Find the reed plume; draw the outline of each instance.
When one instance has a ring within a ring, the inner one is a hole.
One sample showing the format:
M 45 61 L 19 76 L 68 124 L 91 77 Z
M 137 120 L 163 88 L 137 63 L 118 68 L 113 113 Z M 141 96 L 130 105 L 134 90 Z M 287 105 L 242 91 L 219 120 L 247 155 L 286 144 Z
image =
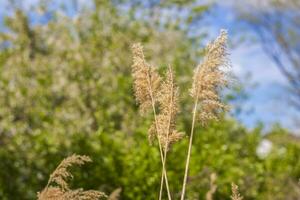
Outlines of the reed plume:
M 160 112 L 157 118 L 158 119 L 157 130 L 158 137 L 162 141 L 164 154 L 163 158 L 163 162 L 166 167 L 167 152 L 172 144 L 179 140 L 183 137 L 183 133 L 176 130 L 176 116 L 179 111 L 178 100 L 179 93 L 179 89 L 176 85 L 174 79 L 174 72 L 169 64 L 166 76 L 166 80 L 162 82 L 159 92 L 158 99 L 159 106 Z M 155 132 L 155 124 L 153 124 L 149 131 L 150 140 L 153 140 Z M 162 174 L 161 179 L 160 194 L 159 199 L 163 198 L 162 197 L 163 185 L 163 171 Z
M 158 95 L 160 86 L 161 78 L 157 72 L 154 67 L 152 67 L 147 63 L 146 63 L 143 51 L 141 44 L 135 44 L 132 46 L 133 60 L 132 70 L 132 74 L 134 81 L 134 91 L 136 100 L 139 104 L 140 114 L 144 114 L 152 109 L 154 117 L 155 130 L 156 134 L 155 135 L 158 141 L 159 148 L 162 165 L 163 175 L 162 181 L 165 181 L 166 186 L 168 194 L 168 199 L 171 200 L 171 198 L 165 166 L 163 151 L 162 142 L 158 134 L 159 132 L 159 125 L 157 117 L 156 106 L 158 99 Z M 159 197 L 161 200 L 161 195 Z
M 107 196 L 103 193 L 98 191 L 93 190 L 89 190 L 85 191 L 82 189 L 78 189 L 72 190 L 70 189 L 67 181 L 74 176 L 67 170 L 74 165 L 78 165 L 80 166 L 88 162 L 93 162 L 88 156 L 72 155 L 64 159 L 58 166 L 51 175 L 46 186 L 43 191 L 38 193 L 38 200 L 97 200 L 101 198 Z
M 145 114 L 148 111 L 152 109 L 152 104 L 156 104 L 157 100 L 158 91 L 160 86 L 161 78 L 154 67 L 150 66 L 145 60 L 143 51 L 143 47 L 139 44 L 135 44 L 132 46 L 133 60 L 132 71 L 132 75 L 134 79 L 134 84 L 133 82 L 134 87 L 135 97 L 138 104 L 139 102 L 139 107 L 141 114 Z
M 232 184 L 232 188 L 231 186 L 232 192 L 232 194 L 231 199 L 234 200 L 242 200 L 243 198 L 239 193 L 238 186 L 233 183 Z
M 221 67 L 228 66 L 227 54 L 226 47 L 227 35 L 226 31 L 222 30 L 220 35 L 213 43 L 209 43 L 206 49 L 206 54 L 202 63 L 198 65 L 194 72 L 193 81 L 192 87 L 190 91 L 190 95 L 194 98 L 195 102 L 199 102 L 200 106 L 198 113 L 198 118 L 202 125 L 205 125 L 208 121 L 217 119 L 217 114 L 218 112 L 227 108 L 227 106 L 222 103 L 219 96 L 218 91 L 219 88 L 226 85 L 227 81 L 225 72 L 221 70 Z
M 194 130 L 196 119 L 200 121 L 201 125 L 205 125 L 211 120 L 217 119 L 219 111 L 226 109 L 226 105 L 221 102 L 218 91 L 222 87 L 226 85 L 227 81 L 225 72 L 221 68 L 228 65 L 227 58 L 226 44 L 227 40 L 227 35 L 226 31 L 222 30 L 219 37 L 213 42 L 209 44 L 206 48 L 204 59 L 202 63 L 198 65 L 194 71 L 193 82 L 190 92 L 191 97 L 194 99 L 194 104 L 192 124 L 185 169 L 185 171 L 183 183 L 181 196 L 181 200 L 184 200 L 185 195 L 186 185 L 189 168 L 189 164 L 191 152 Z
M 183 137 L 183 133 L 176 130 L 176 116 L 179 111 L 178 99 L 179 93 L 179 88 L 175 84 L 174 77 L 174 73 L 170 65 L 166 74 L 166 80 L 162 82 L 158 95 L 158 102 L 160 111 L 157 117 L 158 122 L 157 127 L 157 133 L 159 138 L 163 145 L 163 148 L 165 155 L 168 150 L 171 144 L 175 143 Z M 155 125 L 155 121 L 149 129 L 149 138 L 150 142 L 153 142 L 156 132 Z

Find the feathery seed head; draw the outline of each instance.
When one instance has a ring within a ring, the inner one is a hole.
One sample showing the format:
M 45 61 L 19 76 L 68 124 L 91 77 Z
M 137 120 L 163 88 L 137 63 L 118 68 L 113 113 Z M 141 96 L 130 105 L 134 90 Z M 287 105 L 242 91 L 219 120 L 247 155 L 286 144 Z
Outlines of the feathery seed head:
M 132 46 L 133 60 L 132 70 L 132 74 L 134 81 L 134 90 L 137 103 L 139 103 L 140 107 L 140 112 L 143 114 L 147 112 L 152 105 L 152 102 L 156 102 L 158 91 L 160 84 L 160 79 L 161 79 L 155 68 L 150 66 L 145 60 L 143 52 L 143 47 L 139 44 L 135 44 Z
M 52 200 L 56 199 L 61 200 L 63 195 L 64 195 L 64 191 L 62 191 L 62 189 L 57 187 L 53 187 L 51 186 L 46 189 L 46 187 L 42 192 L 38 193 L 38 200 Z
M 67 180 L 73 177 L 71 173 L 68 170 L 68 168 L 74 165 L 79 165 L 79 166 L 92 161 L 88 156 L 73 155 L 64 159 L 50 176 L 47 186 L 43 190 L 43 191 L 38 193 L 38 200 L 97 200 L 102 197 L 107 197 L 104 193 L 98 191 L 90 190 L 85 191 L 82 189 L 71 190 L 68 185 Z M 51 186 L 53 184 L 56 186 Z
M 91 162 L 91 159 L 87 156 L 73 155 L 64 159 L 59 165 L 56 169 L 50 176 L 48 183 L 54 183 L 61 187 L 64 190 L 68 190 L 69 188 L 68 189 L 67 179 L 72 178 L 73 178 L 72 174 L 68 171 L 68 168 L 74 165 L 82 165 L 87 162 Z
M 99 200 L 100 198 L 104 198 L 107 196 L 103 193 L 98 191 L 90 190 L 85 191 L 81 189 L 72 190 L 64 191 L 60 188 L 56 187 L 50 187 L 46 190 L 43 190 L 42 192 L 38 194 L 38 200 Z
M 160 139 L 163 145 L 164 150 L 168 150 L 169 145 L 179 140 L 183 137 L 183 133 L 179 132 L 175 130 L 176 126 L 176 116 L 179 111 L 178 100 L 179 93 L 179 89 L 176 85 L 174 79 L 174 74 L 170 65 L 166 74 L 166 80 L 162 82 L 161 87 L 159 91 L 158 98 L 159 107 L 160 111 L 159 115 L 157 117 L 157 123 L 158 121 L 157 128 L 158 136 Z M 156 129 L 155 128 L 155 121 L 149 131 L 149 135 L 150 143 L 154 138 Z
M 200 110 L 199 119 L 204 126 L 208 121 L 217 119 L 217 115 L 219 111 L 228 108 L 220 100 L 218 92 L 219 89 L 227 84 L 226 73 L 220 68 L 224 67 L 229 66 L 227 58 L 226 44 L 227 40 L 227 35 L 226 31 L 222 30 L 220 36 L 213 42 L 209 44 L 206 48 L 206 54 L 202 63 L 196 67 L 193 78 L 193 82 L 192 87 L 190 91 L 191 96 L 200 103 Z
M 239 193 L 238 186 L 233 183 L 232 184 L 232 194 L 231 199 L 234 200 L 242 200 L 243 198 Z

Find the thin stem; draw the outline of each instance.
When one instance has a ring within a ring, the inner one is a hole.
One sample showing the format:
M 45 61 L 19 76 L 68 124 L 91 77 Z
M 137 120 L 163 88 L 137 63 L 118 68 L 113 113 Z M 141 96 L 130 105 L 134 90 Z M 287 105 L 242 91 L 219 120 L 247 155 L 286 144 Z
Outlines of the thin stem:
M 162 195 L 163 187 L 164 183 L 163 185 L 164 181 L 164 172 L 162 169 L 161 181 L 160 186 L 159 199 L 160 200 L 162 199 Z M 163 163 L 165 160 L 164 158 Z
M 154 116 L 156 132 L 157 133 L 156 135 L 158 142 L 159 146 L 160 154 L 162 165 L 163 172 L 165 181 L 168 194 L 168 199 L 171 200 L 171 198 L 169 188 L 168 180 L 166 172 L 164 159 L 163 155 L 161 142 L 159 137 L 158 134 L 158 126 L 156 110 L 155 105 L 153 94 L 151 87 L 151 80 L 150 73 L 148 73 L 148 77 L 147 79 L 149 88 L 148 86 L 148 88 L 151 100 L 152 107 Z M 161 194 L 161 191 L 160 192 Z
M 193 137 L 195 123 L 197 107 L 198 105 L 198 98 L 196 98 L 195 105 L 193 111 L 193 115 L 191 131 L 189 143 L 187 158 L 186 162 L 184 178 L 183 183 L 181 196 L 181 200 L 184 200 L 186 188 L 187 179 L 189 168 L 189 164 L 190 160 L 191 152 Z
M 169 68 L 171 75 L 171 84 L 172 82 L 170 94 L 172 95 L 170 100 L 169 109 L 169 116 L 167 132 L 167 137 L 165 143 L 164 152 L 163 161 L 164 165 L 166 165 L 167 153 L 168 145 L 170 130 L 172 114 L 172 109 L 174 97 L 173 94 L 173 75 L 171 70 L 171 66 L 169 64 Z M 161 181 L 160 192 L 159 200 L 161 200 L 163 187 L 163 176 L 164 172 L 162 171 Z M 172 197 L 171 196 L 168 189 L 168 197 Z
M 170 192 L 169 187 L 167 175 L 166 173 L 165 162 L 163 155 L 163 152 L 161 142 L 157 133 L 157 136 L 159 147 L 161 159 L 162 165 L 163 175 L 165 176 L 163 176 L 165 180 L 167 192 L 168 194 L 168 199 L 171 200 Z M 158 133 L 157 122 L 156 111 L 155 106 L 153 100 L 152 102 L 152 106 L 155 120 L 156 132 Z M 160 190 L 160 198 L 161 196 L 162 190 L 161 192 Z

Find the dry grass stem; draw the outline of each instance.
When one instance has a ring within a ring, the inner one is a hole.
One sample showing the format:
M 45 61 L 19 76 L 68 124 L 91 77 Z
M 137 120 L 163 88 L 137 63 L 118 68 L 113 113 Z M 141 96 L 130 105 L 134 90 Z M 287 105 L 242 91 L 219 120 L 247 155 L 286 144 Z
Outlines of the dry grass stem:
M 181 200 L 184 200 L 189 167 L 190 158 L 193 139 L 194 130 L 196 118 L 199 119 L 201 124 L 204 125 L 209 121 L 213 119 L 217 119 L 217 115 L 220 111 L 225 109 L 226 107 L 220 100 L 218 92 L 219 88 L 226 85 L 226 75 L 224 71 L 222 71 L 221 67 L 228 66 L 227 57 L 226 45 L 227 39 L 227 35 L 226 31 L 222 30 L 220 36 L 213 42 L 208 45 L 206 49 L 206 53 L 203 62 L 197 66 L 194 72 L 193 81 L 192 87 L 190 91 L 191 96 L 193 97 L 195 102 L 194 105 L 192 123 L 191 131 L 188 149 L 186 164 L 181 196 Z
M 233 183 L 232 184 L 232 194 L 231 199 L 234 200 L 242 200 L 243 198 L 239 193 L 238 186 Z
M 178 100 L 179 92 L 179 88 L 175 85 L 174 76 L 174 72 L 169 64 L 168 70 L 166 74 L 166 80 L 162 84 L 160 89 L 158 101 L 159 103 L 160 113 L 158 116 L 158 135 L 163 144 L 164 156 L 164 165 L 166 165 L 167 152 L 171 144 L 179 140 L 183 137 L 183 133 L 179 132 L 175 129 L 176 127 L 176 116 L 179 111 Z M 160 193 L 159 200 L 162 196 L 163 184 L 163 173 L 162 171 Z M 153 138 L 155 131 L 155 127 L 153 124 L 150 130 L 150 142 L 151 140 L 151 135 Z
M 120 197 L 122 190 L 121 188 L 118 188 L 116 189 L 109 195 L 108 200 L 119 200 L 120 198 Z
M 82 165 L 87 162 L 91 162 L 91 160 L 88 156 L 72 155 L 72 156 L 65 158 L 58 166 L 51 175 L 46 186 L 42 192 L 38 193 L 38 200 L 97 200 L 101 198 L 107 196 L 103 193 L 98 191 L 93 190 L 89 190 L 85 191 L 83 189 L 79 189 L 71 190 L 68 185 L 68 179 L 73 178 L 72 174 L 67 170 L 71 167 L 75 165 Z
M 210 176 L 210 188 L 208 192 L 206 194 L 206 200 L 213 200 L 213 196 L 217 189 L 216 181 L 217 177 L 215 173 L 212 173 Z

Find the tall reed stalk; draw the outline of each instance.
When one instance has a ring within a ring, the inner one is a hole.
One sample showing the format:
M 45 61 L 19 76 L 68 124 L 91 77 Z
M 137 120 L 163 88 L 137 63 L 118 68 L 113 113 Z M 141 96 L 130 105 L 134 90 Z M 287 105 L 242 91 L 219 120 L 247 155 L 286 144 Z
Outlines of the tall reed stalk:
M 168 144 L 169 138 L 169 132 L 172 115 L 172 112 L 169 113 L 168 126 L 167 131 L 168 131 L 166 140 L 165 141 L 164 151 L 163 160 L 163 165 L 166 165 L 167 153 Z M 169 70 L 168 68 L 170 75 L 171 82 L 172 86 L 171 84 L 171 89 L 170 93 L 172 94 L 170 103 L 169 104 L 169 109 L 172 109 L 172 102 L 174 97 L 173 96 L 173 80 L 174 82 L 173 77 L 173 75 L 172 70 L 170 64 L 169 66 Z M 162 170 L 161 182 L 159 198 L 159 200 L 161 200 L 162 196 L 163 186 L 163 176 L 164 178 L 163 173 L 164 173 Z
M 166 170 L 165 164 L 165 160 L 163 154 L 162 146 L 161 141 L 158 135 L 157 133 L 157 137 L 159 148 L 160 154 L 162 165 L 162 171 L 163 175 L 161 179 L 161 182 L 163 182 L 165 178 L 166 190 L 167 188 L 168 199 L 171 200 L 170 190 L 169 187 L 167 175 Z M 158 132 L 158 124 L 156 111 L 154 103 L 152 103 L 152 107 L 155 121 L 156 132 Z M 161 185 L 159 195 L 159 199 L 161 200 L 162 196 L 162 192 L 163 188 L 161 183 Z M 150 98 L 153 99 L 152 97 Z M 153 100 L 151 101 L 154 102 Z
M 168 181 L 167 175 L 165 167 L 162 144 L 160 138 L 158 134 L 158 124 L 156 107 L 158 91 L 159 91 L 160 83 L 161 78 L 160 77 L 153 67 L 146 63 L 143 52 L 143 48 L 140 44 L 136 44 L 132 46 L 133 58 L 132 73 L 134 80 L 134 88 L 136 100 L 140 105 L 140 111 L 142 115 L 151 108 L 154 116 L 154 125 L 156 134 L 155 135 L 157 139 L 159 148 L 162 165 L 163 176 L 162 181 L 165 180 L 168 195 L 168 199 L 171 200 L 171 198 Z M 161 190 L 159 194 L 161 199 Z
M 171 66 L 169 64 L 165 79 L 161 86 L 159 95 L 158 100 L 160 112 L 158 116 L 159 120 L 158 134 L 163 144 L 163 153 L 164 151 L 163 159 L 164 165 L 166 165 L 167 153 L 169 149 L 171 144 L 179 140 L 183 137 L 183 134 L 175 129 L 176 123 L 176 116 L 179 111 L 178 100 L 178 96 L 179 90 L 175 83 L 174 77 L 174 73 Z M 163 173 L 162 171 L 161 185 L 160 190 L 160 194 L 159 199 L 163 198 L 162 197 L 163 185 Z
M 225 71 L 220 68 L 224 66 L 228 66 L 226 49 L 227 35 L 226 31 L 222 30 L 220 36 L 213 42 L 209 44 L 206 49 L 206 53 L 203 62 L 199 65 L 197 67 L 194 72 L 192 88 L 191 87 L 190 94 L 194 101 L 194 105 L 192 121 L 191 130 L 188 149 L 183 182 L 181 196 L 181 200 L 184 200 L 185 196 L 188 175 L 189 171 L 189 167 L 191 155 L 192 146 L 196 121 L 198 119 L 203 127 L 205 125 L 211 120 L 217 120 L 217 114 L 222 110 L 226 109 L 225 105 L 221 103 L 220 98 L 218 92 L 221 87 L 226 85 L 227 83 Z
M 168 182 L 166 166 L 167 154 L 170 144 L 175 142 L 182 138 L 183 134 L 179 132 L 175 129 L 175 119 L 179 110 L 178 105 L 178 88 L 174 83 L 174 75 L 171 66 L 169 66 L 164 80 L 160 77 L 155 68 L 150 66 L 145 60 L 142 47 L 139 43 L 132 46 L 133 58 L 132 73 L 134 80 L 134 88 L 136 100 L 139 104 L 139 109 L 142 115 L 152 110 L 154 121 L 149 130 L 149 138 L 151 142 L 156 138 L 158 143 L 162 165 L 162 172 L 159 196 L 159 200 L 162 199 L 163 186 L 165 182 L 167 192 L 169 200 L 171 200 L 171 196 Z M 225 71 L 220 68 L 228 65 L 226 56 L 227 56 L 226 50 L 227 32 L 222 30 L 220 36 L 213 42 L 206 47 L 206 54 L 202 63 L 196 67 L 193 78 L 193 82 L 190 94 L 194 101 L 191 130 L 188 149 L 181 195 L 181 200 L 184 200 L 189 170 L 189 166 L 191 155 L 192 146 L 196 121 L 199 120 L 202 126 L 206 125 L 210 120 L 216 120 L 219 112 L 228 108 L 221 101 L 219 95 L 219 89 L 227 84 L 226 75 Z
M 183 184 L 182 189 L 181 200 L 184 200 L 185 193 L 187 180 L 188 173 L 189 169 L 189 165 L 190 161 L 191 151 L 193 139 L 194 129 L 196 118 L 196 112 L 198 104 L 198 100 L 197 99 L 194 105 L 193 113 L 192 124 L 190 136 L 188 150 L 186 163 L 185 167 L 185 171 Z

